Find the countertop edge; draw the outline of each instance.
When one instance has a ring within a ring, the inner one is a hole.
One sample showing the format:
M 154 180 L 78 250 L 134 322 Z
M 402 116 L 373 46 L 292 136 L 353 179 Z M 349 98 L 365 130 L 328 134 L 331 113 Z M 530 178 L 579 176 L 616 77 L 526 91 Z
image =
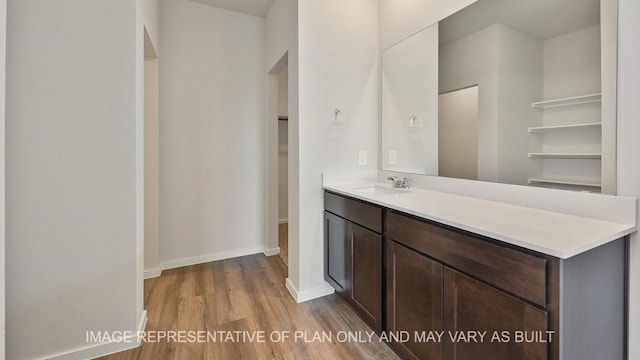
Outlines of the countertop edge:
M 562 259 L 568 259 L 570 258 L 631 234 L 637 230 L 637 226 L 628 224 L 615 223 L 610 221 L 594 219 L 561 213 L 557 213 L 563 215 L 575 216 L 586 220 L 601 221 L 621 226 L 618 230 L 607 235 L 568 250 L 560 250 L 525 241 L 518 239 L 485 229 L 476 228 L 467 224 L 462 224 L 453 220 L 448 219 L 399 206 L 395 204 L 383 201 L 374 197 L 370 197 L 359 193 L 340 188 L 348 184 L 324 184 L 323 189 L 334 193 L 339 194 L 374 204 L 424 219 L 432 221 L 503 242 Z M 550 211 L 508 204 L 504 203 L 505 206 L 515 206 L 528 209 L 532 211 L 541 211 L 549 213 Z M 452 194 L 446 194 L 457 197 L 468 198 L 470 201 L 479 200 L 474 198 Z M 492 201 L 494 204 L 499 202 Z

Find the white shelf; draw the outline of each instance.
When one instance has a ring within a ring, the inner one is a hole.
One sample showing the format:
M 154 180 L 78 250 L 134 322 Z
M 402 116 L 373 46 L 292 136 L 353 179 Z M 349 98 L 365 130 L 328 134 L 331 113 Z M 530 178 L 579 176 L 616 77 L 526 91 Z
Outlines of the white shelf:
M 532 127 L 528 128 L 528 133 L 541 133 L 547 131 L 554 130 L 571 129 L 590 128 L 601 127 L 603 123 L 599 122 L 597 123 L 586 123 L 576 124 L 564 125 L 550 126 Z
M 596 94 L 592 94 L 580 96 L 558 99 L 549 100 L 536 102 L 532 103 L 532 107 L 535 108 L 545 109 L 561 107 L 579 105 L 593 103 L 601 102 L 601 92 Z
M 528 153 L 529 158 L 545 158 L 568 159 L 601 159 L 603 154 L 597 153 Z
M 547 179 L 537 178 L 531 178 L 527 181 L 531 184 L 536 183 L 555 184 L 562 185 L 581 186 L 586 187 L 590 187 L 601 188 L 601 183 L 595 182 L 580 181 L 566 180 Z

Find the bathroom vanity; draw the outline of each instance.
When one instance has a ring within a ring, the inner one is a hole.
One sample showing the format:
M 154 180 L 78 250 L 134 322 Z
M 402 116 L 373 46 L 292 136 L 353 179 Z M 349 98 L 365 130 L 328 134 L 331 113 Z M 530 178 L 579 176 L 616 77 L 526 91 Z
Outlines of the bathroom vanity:
M 617 223 L 417 188 L 403 190 L 375 183 L 352 185 L 325 185 L 324 205 L 325 247 L 325 278 L 345 301 L 405 359 L 622 359 L 626 348 L 627 288 L 627 235 L 635 230 L 635 225 Z

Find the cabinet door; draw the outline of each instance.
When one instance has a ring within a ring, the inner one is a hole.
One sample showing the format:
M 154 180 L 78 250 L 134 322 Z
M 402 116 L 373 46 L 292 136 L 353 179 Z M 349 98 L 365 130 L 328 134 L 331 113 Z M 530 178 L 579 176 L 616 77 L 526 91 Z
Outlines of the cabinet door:
M 369 324 L 373 329 L 379 332 L 382 330 L 382 236 L 353 223 L 349 223 L 350 247 L 351 256 L 349 277 L 351 281 L 350 286 L 349 301 L 356 310 Z
M 339 294 L 346 298 L 348 297 L 349 286 L 348 277 L 348 264 L 347 264 L 349 252 L 348 243 L 348 222 L 344 219 L 325 211 L 325 270 L 325 278 L 336 290 Z
M 470 360 L 481 359 L 509 360 L 518 359 L 547 359 L 548 352 L 547 343 L 543 342 L 546 338 L 548 329 L 547 312 L 452 269 L 445 267 L 444 272 L 444 322 L 446 333 L 467 335 L 452 342 L 447 336 L 444 343 L 444 359 Z M 487 331 L 482 342 L 479 337 L 471 339 L 468 332 Z M 539 340 L 534 342 L 525 342 L 526 338 Z M 494 332 L 501 336 L 493 339 Z M 523 338 L 517 338 L 517 334 L 522 334 Z M 506 333 L 509 337 L 502 337 Z M 551 339 L 557 341 L 557 337 Z
M 443 328 L 442 314 L 443 310 L 443 265 L 419 253 L 404 247 L 387 239 L 385 248 L 386 284 L 386 326 L 389 334 L 396 334 L 406 330 L 409 334 L 407 342 L 392 342 L 391 345 L 406 359 L 442 359 L 442 342 L 420 340 L 422 336 L 430 332 L 441 332 Z

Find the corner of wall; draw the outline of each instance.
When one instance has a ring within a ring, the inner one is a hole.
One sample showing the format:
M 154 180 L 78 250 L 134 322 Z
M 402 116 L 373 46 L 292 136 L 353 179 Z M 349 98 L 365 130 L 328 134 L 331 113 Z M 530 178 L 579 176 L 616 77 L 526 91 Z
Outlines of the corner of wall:
M 137 336 L 133 338 L 127 339 L 123 339 L 123 341 L 116 341 L 112 340 L 105 342 L 101 342 L 87 346 L 48 356 L 38 360 L 79 360 L 90 359 L 105 356 L 124 351 L 137 348 L 141 345 L 141 338 Z M 145 309 L 142 313 L 137 323 L 136 329 L 129 331 L 134 334 L 140 334 L 145 330 L 147 322 L 147 313 Z M 90 334 L 86 336 L 92 336 Z M 96 333 L 95 335 L 99 337 Z
M 333 294 L 335 290 L 330 284 L 326 283 L 322 286 L 300 291 L 288 277 L 285 281 L 285 285 L 287 289 L 296 302 L 300 303 L 312 300 L 318 298 Z

